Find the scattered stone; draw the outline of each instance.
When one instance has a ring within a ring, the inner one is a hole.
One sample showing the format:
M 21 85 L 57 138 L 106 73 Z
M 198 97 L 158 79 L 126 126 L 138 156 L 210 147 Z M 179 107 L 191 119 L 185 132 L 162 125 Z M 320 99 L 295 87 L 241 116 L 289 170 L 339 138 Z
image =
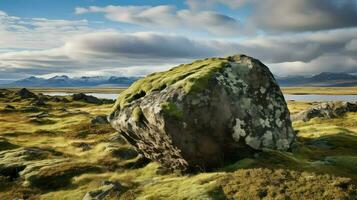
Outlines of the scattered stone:
M 109 117 L 111 125 L 117 130 L 146 157 L 159 162 L 165 167 L 175 170 L 207 170 L 223 166 L 228 163 L 241 159 L 265 148 L 283 150 L 288 150 L 295 139 L 295 134 L 292 127 L 289 112 L 283 95 L 273 76 L 267 67 L 259 61 L 250 57 L 241 55 L 224 58 L 213 58 L 197 61 L 193 63 L 179 66 L 165 72 L 155 73 L 139 80 L 126 90 L 120 94 L 113 111 Z
M 83 200 L 101 200 L 105 198 L 111 193 L 113 192 L 117 193 L 117 195 L 118 197 L 122 189 L 122 186 L 117 182 L 107 181 L 103 181 L 102 186 L 96 190 L 91 191 L 86 193 L 84 197 L 83 196 Z
M 37 98 L 37 95 L 31 92 L 25 88 L 23 88 L 17 92 L 17 96 L 18 95 L 23 99 L 33 98 Z
M 97 115 L 99 116 L 94 116 L 96 117 L 92 118 L 91 123 L 94 124 L 109 124 L 108 119 L 107 121 L 107 116 L 105 115 Z
M 73 94 L 72 97 L 74 101 L 83 101 L 88 103 L 99 104 L 103 104 L 103 102 L 99 99 L 93 96 L 84 94 L 85 93 L 79 93 L 77 94 Z
M 138 155 L 137 151 L 131 148 L 124 147 L 120 147 L 122 148 L 115 149 L 111 151 L 112 156 L 115 157 L 120 158 L 126 160 L 132 159 L 138 156 Z
M 67 98 L 63 97 L 52 97 L 50 100 L 54 102 L 59 102 L 66 103 L 70 102 Z
M 39 98 L 35 99 L 32 101 L 30 105 L 37 106 L 45 106 L 46 104 L 43 98 Z
M 323 118 L 328 119 L 337 118 L 343 116 L 345 113 L 350 112 L 357 112 L 357 105 L 356 103 L 346 102 L 325 102 L 327 103 L 322 103 L 311 107 L 306 110 L 299 113 L 291 117 L 294 121 L 301 120 L 305 121 L 305 122 L 310 120 L 313 118 Z

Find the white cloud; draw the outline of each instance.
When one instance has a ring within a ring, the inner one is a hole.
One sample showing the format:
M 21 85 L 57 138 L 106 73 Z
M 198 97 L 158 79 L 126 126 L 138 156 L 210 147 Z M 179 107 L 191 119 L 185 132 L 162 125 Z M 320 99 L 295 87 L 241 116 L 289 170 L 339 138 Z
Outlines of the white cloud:
M 267 0 L 261 1 L 253 0 L 253 10 L 250 18 L 249 23 L 253 23 L 261 29 L 265 30 L 280 31 L 298 31 L 321 30 L 340 28 L 353 27 L 357 26 L 357 0 Z
M 174 6 L 165 5 L 152 7 L 150 6 L 112 6 L 102 7 L 92 6 L 87 8 L 77 7 L 76 12 L 77 14 L 96 13 L 105 13 L 106 18 L 113 21 L 138 25 L 143 26 L 149 29 L 151 28 L 155 29 L 160 28 L 162 31 L 167 28 L 181 30 L 192 31 L 192 30 L 204 32 L 208 32 L 216 35 L 233 36 L 242 35 L 253 32 L 244 28 L 239 20 L 226 15 L 211 11 L 196 11 L 185 9 L 177 10 Z
M 33 49 L 54 48 L 59 46 L 63 44 L 65 40 L 75 35 L 87 33 L 93 31 L 89 26 L 88 21 L 84 20 L 53 20 L 42 18 L 22 18 L 11 16 L 0 10 L 0 48 L 10 48 Z
M 190 9 L 195 10 L 202 10 L 202 8 L 208 9 L 212 9 L 216 4 L 219 4 L 226 5 L 233 9 L 237 8 L 249 2 L 249 0 L 186 0 L 186 4 L 188 5 Z
M 21 75 L 28 74 L 75 73 L 97 71 L 108 74 L 112 73 L 138 75 L 165 69 L 176 64 L 189 62 L 195 59 L 216 56 L 225 56 L 242 53 L 255 57 L 270 66 L 274 73 L 285 74 L 309 74 L 322 71 L 336 71 L 357 72 L 356 57 L 345 53 L 346 47 L 357 38 L 357 28 L 348 30 L 323 31 L 316 33 L 291 35 L 283 37 L 266 36 L 243 41 L 233 41 L 190 38 L 177 35 L 147 32 L 133 33 L 109 32 L 102 32 L 80 35 L 67 40 L 63 46 L 49 50 L 0 53 L 0 67 L 6 72 L 14 74 L 21 72 Z

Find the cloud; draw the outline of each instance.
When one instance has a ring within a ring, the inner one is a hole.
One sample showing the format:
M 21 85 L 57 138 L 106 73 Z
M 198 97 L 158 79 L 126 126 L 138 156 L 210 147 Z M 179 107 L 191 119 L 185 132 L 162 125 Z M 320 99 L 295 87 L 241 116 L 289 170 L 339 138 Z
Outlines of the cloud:
M 267 0 L 261 1 L 253 0 L 253 10 L 248 22 L 253 23 L 261 29 L 272 31 L 308 31 L 332 29 L 340 28 L 353 27 L 357 26 L 357 0 Z
M 195 10 L 207 9 L 211 9 L 217 4 L 227 5 L 228 6 L 233 9 L 237 8 L 249 2 L 249 0 L 186 0 L 186 4 L 188 5 L 190 9 Z
M 243 35 L 252 32 L 248 29 L 244 29 L 240 21 L 236 19 L 226 15 L 211 11 L 197 11 L 186 9 L 177 10 L 175 7 L 167 5 L 162 5 L 160 6 L 110 6 L 102 7 L 92 6 L 87 8 L 79 7 L 75 9 L 76 14 L 97 13 L 105 13 L 106 18 L 113 21 L 124 23 L 128 23 L 155 29 L 159 28 L 162 30 L 166 28 L 190 31 L 194 30 L 219 35 L 232 36 Z
M 357 73 L 357 59 L 349 56 L 338 54 L 327 54 L 318 57 L 308 62 L 302 62 L 300 61 L 292 62 L 274 63 L 269 65 L 270 69 L 276 74 L 281 75 L 291 74 L 292 75 L 309 75 L 316 74 L 322 72 L 338 72 Z
M 0 67 L 3 71 L 2 75 L 8 73 L 25 75 L 24 72 L 38 74 L 64 73 L 81 74 L 96 71 L 109 74 L 117 73 L 121 74 L 125 73 L 141 75 L 147 73 L 161 70 L 177 64 L 189 62 L 195 59 L 217 56 L 226 56 L 241 53 L 255 57 L 270 66 L 274 73 L 285 74 L 309 74 L 324 71 L 336 71 L 357 72 L 356 56 L 352 53 L 348 54 L 357 37 L 357 28 L 329 31 L 322 31 L 314 33 L 282 36 L 263 36 L 241 41 L 235 41 L 191 38 L 178 35 L 148 32 L 130 33 L 123 33 L 114 31 L 100 32 L 80 35 L 67 40 L 61 47 L 48 50 L 34 51 L 20 51 L 4 53 L 0 53 Z
M 232 9 L 236 9 L 247 5 L 251 6 L 251 12 L 244 25 L 256 26 L 259 30 L 278 32 L 298 32 L 333 29 L 352 27 L 357 27 L 357 0 L 263 0 L 265 1 L 257 0 L 186 0 L 186 4 L 193 10 L 214 9 L 217 4 L 226 5 Z
M 75 35 L 82 34 L 94 31 L 89 26 L 89 22 L 86 20 L 52 20 L 44 18 L 22 18 L 13 16 L 9 16 L 6 12 L 0 11 L 0 38 L 2 38 L 0 41 L 0 48 L 3 49 L 9 48 L 32 49 L 54 48 L 59 46 L 63 44 L 66 39 Z

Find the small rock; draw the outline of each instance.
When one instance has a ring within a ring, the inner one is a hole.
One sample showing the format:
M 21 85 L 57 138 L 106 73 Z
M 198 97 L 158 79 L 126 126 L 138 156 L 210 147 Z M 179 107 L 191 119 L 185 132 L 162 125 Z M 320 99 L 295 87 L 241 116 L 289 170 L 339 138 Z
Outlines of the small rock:
M 94 124 L 109 124 L 108 119 L 107 121 L 107 116 L 105 115 L 97 115 L 99 116 L 94 116 L 96 117 L 92 118 L 91 123 Z
M 102 185 L 99 189 L 87 192 L 83 198 L 83 200 L 101 200 L 105 198 L 106 196 L 112 192 L 116 192 L 119 193 L 122 187 L 118 182 L 104 181 L 103 181 Z
M 112 150 L 112 156 L 115 157 L 116 157 L 127 160 L 132 159 L 136 157 L 137 157 L 138 154 L 137 151 L 131 148 L 122 147 L 122 148 Z
M 31 102 L 31 105 L 36 106 L 45 106 L 46 104 L 43 98 L 39 98 L 34 100 Z
M 70 102 L 67 98 L 61 97 L 54 97 L 50 99 L 52 100 L 51 101 L 55 102 L 59 102 L 66 103 Z

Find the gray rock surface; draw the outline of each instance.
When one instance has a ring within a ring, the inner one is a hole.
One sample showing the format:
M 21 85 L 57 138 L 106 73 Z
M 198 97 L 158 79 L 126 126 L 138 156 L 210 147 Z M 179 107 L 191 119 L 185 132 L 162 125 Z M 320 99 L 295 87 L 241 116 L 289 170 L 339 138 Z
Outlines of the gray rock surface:
M 105 115 L 99 115 L 94 117 L 93 117 L 91 121 L 92 124 L 107 124 L 109 123 L 107 119 L 107 116 Z
M 300 120 L 307 121 L 311 120 L 313 118 L 323 118 L 327 119 L 336 118 L 343 116 L 345 113 L 350 112 L 357 112 L 357 105 L 356 103 L 346 102 L 325 102 L 311 107 L 306 110 L 299 113 L 291 117 L 295 121 Z
M 107 181 L 103 181 L 102 186 L 96 190 L 91 191 L 87 192 L 83 198 L 83 200 L 101 200 L 105 198 L 109 193 L 114 192 L 119 193 L 122 187 L 119 183 L 115 182 Z
M 265 148 L 283 150 L 288 150 L 295 139 L 295 134 L 292 127 L 289 112 L 282 93 L 273 76 L 267 67 L 259 61 L 244 55 L 238 55 L 225 58 L 213 58 L 197 61 L 191 64 L 181 65 L 168 71 L 150 75 L 136 82 L 119 96 L 115 108 L 109 117 L 111 125 L 118 131 L 147 158 L 160 162 L 163 166 L 171 169 L 184 171 L 193 170 L 207 170 L 225 165 Z

